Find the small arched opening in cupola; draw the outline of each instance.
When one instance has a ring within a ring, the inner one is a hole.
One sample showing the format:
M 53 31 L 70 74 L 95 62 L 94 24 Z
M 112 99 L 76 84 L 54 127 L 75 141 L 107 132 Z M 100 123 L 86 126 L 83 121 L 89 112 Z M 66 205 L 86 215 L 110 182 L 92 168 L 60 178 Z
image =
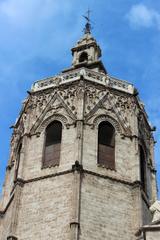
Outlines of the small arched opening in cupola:
M 79 62 L 82 63 L 80 62 L 88 61 L 88 56 L 87 52 L 82 52 L 79 58 Z

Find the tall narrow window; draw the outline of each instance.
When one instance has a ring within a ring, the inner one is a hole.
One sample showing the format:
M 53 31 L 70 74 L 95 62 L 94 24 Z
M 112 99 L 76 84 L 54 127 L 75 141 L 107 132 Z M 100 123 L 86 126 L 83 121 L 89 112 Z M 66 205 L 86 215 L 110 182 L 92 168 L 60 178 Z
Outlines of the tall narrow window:
M 146 192 L 147 188 L 146 190 L 146 165 L 145 154 L 143 149 L 141 145 L 139 147 L 140 161 L 140 178 L 143 190 Z
M 44 151 L 43 166 L 46 167 L 59 165 L 60 157 L 61 141 L 62 129 L 62 125 L 60 122 L 56 121 L 55 121 L 48 125 L 48 126 L 46 129 L 45 150 L 44 148 Z
M 115 169 L 115 130 L 113 126 L 108 122 L 101 122 L 99 126 L 98 133 L 98 162 L 100 165 L 104 165 L 107 168 L 111 169 Z
M 16 160 L 16 167 L 15 172 L 15 176 L 14 180 L 16 181 L 17 180 L 19 167 L 21 155 L 22 145 L 22 143 L 21 143 L 18 148 Z

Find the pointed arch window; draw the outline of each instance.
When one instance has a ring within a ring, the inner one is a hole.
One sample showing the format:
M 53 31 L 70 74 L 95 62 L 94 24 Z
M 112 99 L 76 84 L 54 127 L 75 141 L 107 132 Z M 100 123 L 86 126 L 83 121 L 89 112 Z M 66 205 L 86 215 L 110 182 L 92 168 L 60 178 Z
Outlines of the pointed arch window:
M 43 167 L 47 167 L 59 165 L 60 159 L 61 140 L 62 132 L 62 126 L 61 122 L 57 121 L 55 121 L 53 122 L 47 126 L 45 136 L 45 145 L 44 150 L 43 163 Z
M 139 149 L 140 165 L 140 179 L 142 186 L 142 188 L 146 193 L 147 189 L 146 174 L 146 163 L 145 154 L 143 149 L 141 145 L 139 145 Z
M 115 130 L 113 126 L 108 122 L 104 121 L 106 122 L 102 122 L 99 124 L 98 133 L 98 164 L 105 166 L 107 168 L 111 169 L 115 169 Z

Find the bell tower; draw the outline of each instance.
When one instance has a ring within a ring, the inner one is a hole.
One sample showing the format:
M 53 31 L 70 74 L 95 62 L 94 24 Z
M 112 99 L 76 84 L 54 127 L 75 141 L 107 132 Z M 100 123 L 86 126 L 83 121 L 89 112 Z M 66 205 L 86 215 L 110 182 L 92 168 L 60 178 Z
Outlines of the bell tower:
M 91 27 L 89 13 L 90 12 L 88 9 L 88 16 L 83 16 L 86 18 L 87 22 L 84 29 L 84 34 L 82 38 L 77 42 L 75 46 L 71 49 L 73 58 L 72 65 L 73 68 L 79 68 L 85 66 L 88 68 L 92 69 L 95 71 L 99 72 L 106 73 L 106 70 L 101 60 L 100 61 L 101 54 L 101 50 L 95 39 L 93 37 L 91 33 Z
M 82 39 L 81 39 L 77 42 L 76 46 L 72 48 L 73 61 L 72 64 L 73 68 L 78 68 L 84 66 L 85 66 L 98 72 L 101 72 L 106 73 L 106 71 L 101 60 L 98 59 L 101 57 L 101 50 L 95 39 L 92 37 L 91 33 L 85 33 Z
M 152 215 L 149 209 L 151 203 L 157 199 L 156 182 L 156 174 L 153 151 L 154 147 L 153 129 L 150 125 L 143 105 L 134 86 L 130 83 L 110 76 L 105 69 L 101 60 L 101 49 L 92 35 L 89 16 L 86 16 L 87 21 L 83 36 L 72 49 L 73 61 L 70 68 L 64 70 L 56 76 L 36 81 L 33 85 L 23 105 L 17 121 L 14 125 L 11 143 L 10 158 L 6 170 L 6 175 L 0 207 L 0 240 L 37 240 L 41 239 L 52 240 L 102 240 L 106 239 L 115 240 L 139 240 L 144 238 L 142 226 L 150 223 Z

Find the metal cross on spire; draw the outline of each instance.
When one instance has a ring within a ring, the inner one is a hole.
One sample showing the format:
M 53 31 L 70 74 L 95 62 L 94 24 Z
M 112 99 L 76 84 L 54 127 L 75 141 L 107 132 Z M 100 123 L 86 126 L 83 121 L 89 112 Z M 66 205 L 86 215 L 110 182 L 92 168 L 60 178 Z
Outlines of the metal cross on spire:
M 85 25 L 84 32 L 85 34 L 90 33 L 91 33 L 91 27 L 90 14 L 91 13 L 90 9 L 88 9 L 86 17 L 85 15 L 83 16 L 86 20 L 87 21 Z

